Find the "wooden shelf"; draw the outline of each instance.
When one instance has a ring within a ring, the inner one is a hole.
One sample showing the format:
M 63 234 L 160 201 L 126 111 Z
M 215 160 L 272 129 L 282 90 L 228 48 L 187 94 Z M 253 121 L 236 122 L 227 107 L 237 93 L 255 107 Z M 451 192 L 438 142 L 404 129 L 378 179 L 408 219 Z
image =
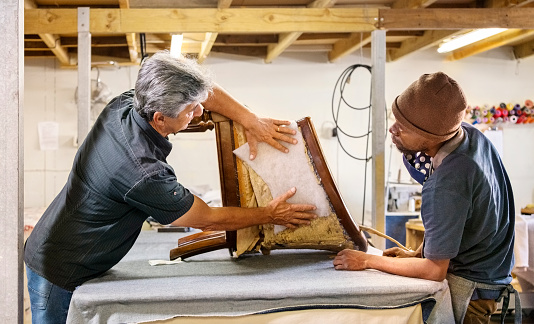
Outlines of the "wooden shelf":
M 422 221 L 417 220 L 411 221 L 406 222 L 406 247 L 410 248 L 414 250 L 420 246 L 423 241 L 425 230 Z

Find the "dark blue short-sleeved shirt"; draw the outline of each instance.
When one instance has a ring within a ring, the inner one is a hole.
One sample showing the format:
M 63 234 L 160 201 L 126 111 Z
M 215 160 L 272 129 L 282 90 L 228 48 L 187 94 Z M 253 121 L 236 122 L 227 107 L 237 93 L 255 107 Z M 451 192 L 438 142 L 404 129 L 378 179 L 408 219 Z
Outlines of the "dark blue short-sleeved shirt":
M 75 157 L 67 183 L 44 213 L 26 242 L 24 259 L 28 267 L 51 282 L 67 290 L 71 290 L 88 280 L 98 276 L 120 261 L 129 250 L 139 235 L 143 223 L 149 215 L 163 224 L 171 223 L 189 210 L 194 202 L 194 196 L 178 182 L 173 168 L 165 161 L 172 148 L 172 144 L 157 132 L 133 108 L 134 91 L 130 90 L 112 100 L 102 112 Z
M 488 139 L 479 130 L 463 122 L 464 139 L 456 149 L 444 158 L 442 162 L 423 185 L 421 214 L 425 230 L 423 253 L 427 259 L 450 259 L 449 272 L 473 281 L 491 284 L 508 284 L 511 280 L 511 272 L 514 262 L 513 250 L 514 238 L 515 213 L 512 188 L 505 169 L 496 150 Z

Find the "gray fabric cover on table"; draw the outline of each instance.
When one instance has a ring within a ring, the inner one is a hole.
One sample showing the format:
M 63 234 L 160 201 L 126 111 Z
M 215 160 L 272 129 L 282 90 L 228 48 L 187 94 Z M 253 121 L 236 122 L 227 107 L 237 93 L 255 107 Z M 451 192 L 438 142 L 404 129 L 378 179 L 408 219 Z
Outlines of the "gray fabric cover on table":
M 132 249 L 123 260 L 101 277 L 88 281 L 76 289 L 71 300 L 67 323 L 113 323 L 136 322 L 171 318 L 175 316 L 233 316 L 289 309 L 337 307 L 370 308 L 395 308 L 435 299 L 437 303 L 429 321 L 435 323 L 451 323 L 452 313 L 447 281 L 438 282 L 402 277 L 372 270 L 364 271 L 336 271 L 333 267 L 333 253 L 313 250 L 273 250 L 270 255 L 244 255 L 237 259 L 231 258 L 227 250 L 215 251 L 192 257 L 183 262 L 172 265 L 150 266 L 147 260 L 156 259 L 168 260 L 170 249 L 175 248 L 179 237 L 189 234 L 143 231 Z

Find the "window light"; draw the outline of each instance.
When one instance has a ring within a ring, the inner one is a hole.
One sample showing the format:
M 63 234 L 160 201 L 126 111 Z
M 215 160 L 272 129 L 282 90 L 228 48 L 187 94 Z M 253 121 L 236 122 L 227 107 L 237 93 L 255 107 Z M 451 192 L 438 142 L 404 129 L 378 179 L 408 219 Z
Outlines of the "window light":
M 480 29 L 474 30 L 465 34 L 455 37 L 448 41 L 443 42 L 439 47 L 437 51 L 440 53 L 446 53 L 457 49 L 476 42 L 494 35 L 498 34 L 507 30 L 506 28 L 489 28 L 487 29 Z
M 181 51 L 183 39 L 183 35 L 181 34 L 175 34 L 173 35 L 172 35 L 170 52 L 171 56 L 175 57 L 179 57 L 181 55 Z

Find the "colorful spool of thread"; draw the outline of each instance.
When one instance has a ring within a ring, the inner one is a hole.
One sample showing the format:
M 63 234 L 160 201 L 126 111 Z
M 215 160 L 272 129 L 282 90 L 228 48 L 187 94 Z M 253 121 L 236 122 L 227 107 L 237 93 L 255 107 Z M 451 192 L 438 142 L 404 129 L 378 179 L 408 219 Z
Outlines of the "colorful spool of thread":
M 486 104 L 481 106 L 468 106 L 466 112 L 466 116 L 472 124 L 482 124 L 480 123 L 491 124 L 506 123 L 525 124 L 534 123 L 534 102 L 531 100 L 526 100 L 524 105 L 522 106 L 518 103 L 514 104 L 501 102 L 498 106 L 490 106 Z

